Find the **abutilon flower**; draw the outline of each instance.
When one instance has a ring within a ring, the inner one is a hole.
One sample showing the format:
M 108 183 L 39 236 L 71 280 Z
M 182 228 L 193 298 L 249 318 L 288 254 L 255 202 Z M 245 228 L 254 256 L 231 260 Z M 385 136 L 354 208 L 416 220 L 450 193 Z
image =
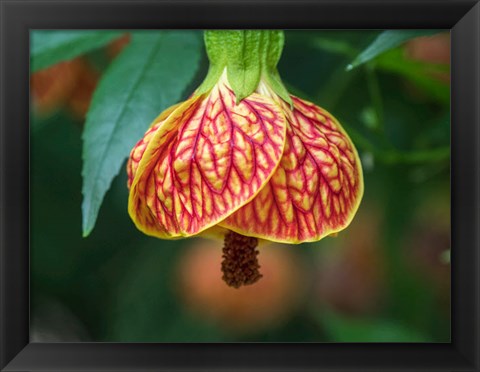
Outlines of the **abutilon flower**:
M 232 287 L 255 283 L 260 277 L 256 246 L 261 240 L 289 243 L 313 242 L 347 228 L 358 208 L 363 192 L 363 179 L 361 165 L 355 147 L 337 120 L 322 108 L 289 94 L 283 85 L 276 68 L 283 46 L 283 33 L 278 31 L 206 31 L 205 42 L 211 65 L 206 79 L 188 100 L 171 107 L 158 116 L 131 152 L 127 167 L 130 192 L 128 211 L 137 228 L 146 234 L 164 239 L 174 239 L 199 235 L 223 237 L 225 241 L 222 268 L 224 280 Z

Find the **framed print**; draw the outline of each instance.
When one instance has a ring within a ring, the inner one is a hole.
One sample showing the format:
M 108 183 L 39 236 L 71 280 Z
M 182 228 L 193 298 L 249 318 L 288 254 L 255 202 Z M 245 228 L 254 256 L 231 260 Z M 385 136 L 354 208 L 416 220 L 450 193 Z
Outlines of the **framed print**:
M 1 326 L 1 371 L 130 370 L 279 370 L 362 370 L 479 371 L 479 173 L 480 5 L 475 1 L 260 1 L 256 3 L 231 1 L 6 1 L 1 2 L 1 155 L 0 161 Z

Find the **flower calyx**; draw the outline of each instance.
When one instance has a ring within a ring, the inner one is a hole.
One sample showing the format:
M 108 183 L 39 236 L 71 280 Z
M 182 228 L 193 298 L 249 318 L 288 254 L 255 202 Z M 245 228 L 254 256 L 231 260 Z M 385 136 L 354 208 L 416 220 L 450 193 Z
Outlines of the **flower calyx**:
M 277 69 L 284 43 L 284 31 L 272 30 L 211 30 L 205 32 L 205 44 L 210 66 L 207 76 L 195 93 L 199 95 L 210 91 L 219 80 L 225 70 L 228 82 L 235 94 L 237 104 L 257 90 L 261 80 L 265 81 L 276 94 L 292 106 L 291 98 L 283 84 Z

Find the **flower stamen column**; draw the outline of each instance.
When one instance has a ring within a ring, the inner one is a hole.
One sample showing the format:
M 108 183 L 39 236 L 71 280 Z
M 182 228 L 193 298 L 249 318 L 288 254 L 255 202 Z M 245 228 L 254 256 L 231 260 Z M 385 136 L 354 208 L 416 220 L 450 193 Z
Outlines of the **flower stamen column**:
M 259 270 L 260 266 L 257 258 L 258 252 L 257 248 L 259 239 L 238 234 L 232 231 L 225 233 L 223 253 L 222 270 L 223 274 L 222 278 L 230 287 L 238 288 L 244 285 L 248 285 L 253 284 L 259 280 L 262 276 Z

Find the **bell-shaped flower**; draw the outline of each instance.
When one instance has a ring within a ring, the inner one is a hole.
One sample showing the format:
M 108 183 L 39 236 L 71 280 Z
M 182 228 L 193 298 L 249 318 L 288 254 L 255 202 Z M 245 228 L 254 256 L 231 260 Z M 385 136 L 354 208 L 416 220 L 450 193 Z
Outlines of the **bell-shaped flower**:
M 316 241 L 345 229 L 354 217 L 363 193 L 362 169 L 355 147 L 337 120 L 322 108 L 287 93 L 276 69 L 283 45 L 283 33 L 276 31 L 212 31 L 206 33 L 206 44 L 211 66 L 205 81 L 189 99 L 166 110 L 156 118 L 144 136 L 132 150 L 128 163 L 129 213 L 137 227 L 146 234 L 164 239 L 174 239 L 198 235 L 220 236 L 225 239 L 223 270 L 225 282 L 234 287 L 252 283 L 260 278 L 256 247 L 259 239 L 289 243 Z

